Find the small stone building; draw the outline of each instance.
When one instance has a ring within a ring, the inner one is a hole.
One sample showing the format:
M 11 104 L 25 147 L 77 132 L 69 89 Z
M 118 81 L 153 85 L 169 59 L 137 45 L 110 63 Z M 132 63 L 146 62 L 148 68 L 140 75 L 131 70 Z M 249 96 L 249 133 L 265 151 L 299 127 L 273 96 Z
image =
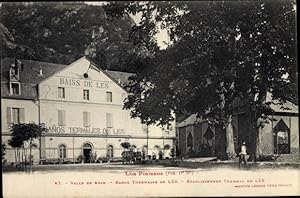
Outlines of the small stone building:
M 273 114 L 268 116 L 272 121 L 265 123 L 260 133 L 260 136 L 262 144 L 262 155 L 299 155 L 299 126 L 298 122 L 299 117 L 298 106 L 288 101 L 284 104 L 284 108 L 278 105 L 278 101 L 274 101 L 270 106 L 273 110 Z M 192 156 L 187 154 L 192 152 L 194 156 L 202 157 L 205 156 L 216 156 L 221 151 L 225 149 L 224 146 L 225 134 L 221 130 L 210 125 L 207 120 L 197 118 L 196 114 L 194 114 L 177 124 L 177 132 L 178 148 L 181 155 L 185 155 Z M 256 140 L 255 134 L 251 134 L 250 125 L 245 114 L 242 112 L 232 116 L 232 120 L 235 149 L 237 154 L 239 153 L 239 149 L 242 141 L 246 141 L 248 148 L 248 153 L 250 154 L 255 152 L 255 144 Z M 271 94 L 268 92 L 266 102 L 271 101 Z

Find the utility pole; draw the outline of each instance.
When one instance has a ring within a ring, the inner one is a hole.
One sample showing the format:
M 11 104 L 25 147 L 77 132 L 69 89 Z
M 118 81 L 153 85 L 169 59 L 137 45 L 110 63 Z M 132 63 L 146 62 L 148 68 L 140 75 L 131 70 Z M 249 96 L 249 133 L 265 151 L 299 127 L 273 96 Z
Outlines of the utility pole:
M 147 126 L 147 158 L 149 155 L 149 132 L 148 123 Z
M 75 138 L 73 134 L 72 142 L 73 146 L 73 164 L 75 164 L 75 160 L 74 147 Z

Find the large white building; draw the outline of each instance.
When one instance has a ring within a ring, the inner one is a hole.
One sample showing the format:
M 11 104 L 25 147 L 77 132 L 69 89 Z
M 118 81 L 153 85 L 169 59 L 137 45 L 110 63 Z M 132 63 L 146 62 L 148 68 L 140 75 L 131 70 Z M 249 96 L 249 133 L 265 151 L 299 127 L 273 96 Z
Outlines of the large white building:
M 26 123 L 33 122 L 46 124 L 48 132 L 34 142 L 36 146 L 33 152 L 33 158 L 35 163 L 48 159 L 60 159 L 64 161 L 76 161 L 80 155 L 89 162 L 90 153 L 102 157 L 114 158 L 120 157 L 123 150 L 120 144 L 127 141 L 138 150 L 158 155 L 159 150 L 163 152 L 165 157 L 170 157 L 170 150 L 174 146 L 175 134 L 175 122 L 168 126 L 163 127 L 155 126 L 148 126 L 141 124 L 140 119 L 130 118 L 130 111 L 123 109 L 123 102 L 128 93 L 123 87 L 131 73 L 102 70 L 86 57 L 83 57 L 69 65 L 64 65 L 26 60 L 18 60 L 11 58 L 5 58 L 1 60 L 1 123 L 2 144 L 6 144 L 6 162 L 15 162 L 15 153 L 13 148 L 9 147 L 7 143 L 10 138 L 10 124 L 15 123 Z

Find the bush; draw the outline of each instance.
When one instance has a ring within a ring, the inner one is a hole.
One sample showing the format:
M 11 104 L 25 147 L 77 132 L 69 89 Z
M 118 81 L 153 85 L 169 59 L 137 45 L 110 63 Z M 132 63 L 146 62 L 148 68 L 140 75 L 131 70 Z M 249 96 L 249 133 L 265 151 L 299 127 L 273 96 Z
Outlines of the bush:
M 271 154 L 269 155 L 263 155 L 258 157 L 257 160 L 258 161 L 274 161 L 280 156 L 278 155 Z
M 85 160 L 84 159 L 83 155 L 79 155 L 77 158 L 77 160 L 80 164 L 81 163 Z
M 104 163 L 108 162 L 108 158 L 106 157 L 99 157 L 97 160 L 98 163 Z

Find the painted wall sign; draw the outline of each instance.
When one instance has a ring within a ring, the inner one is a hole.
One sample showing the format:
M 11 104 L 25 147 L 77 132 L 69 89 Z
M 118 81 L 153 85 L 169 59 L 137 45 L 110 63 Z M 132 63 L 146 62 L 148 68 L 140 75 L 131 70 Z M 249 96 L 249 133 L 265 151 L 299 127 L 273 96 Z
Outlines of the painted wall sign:
M 63 134 L 88 134 L 107 135 L 124 135 L 126 134 L 125 129 L 104 128 L 93 128 L 83 127 L 85 128 L 79 127 L 71 127 L 57 126 L 53 125 L 53 126 L 48 127 L 48 132 L 52 133 Z
M 64 85 L 78 87 L 92 88 L 107 89 L 109 88 L 109 83 L 104 81 L 95 81 L 79 79 L 63 78 L 59 78 L 59 83 L 60 85 Z

